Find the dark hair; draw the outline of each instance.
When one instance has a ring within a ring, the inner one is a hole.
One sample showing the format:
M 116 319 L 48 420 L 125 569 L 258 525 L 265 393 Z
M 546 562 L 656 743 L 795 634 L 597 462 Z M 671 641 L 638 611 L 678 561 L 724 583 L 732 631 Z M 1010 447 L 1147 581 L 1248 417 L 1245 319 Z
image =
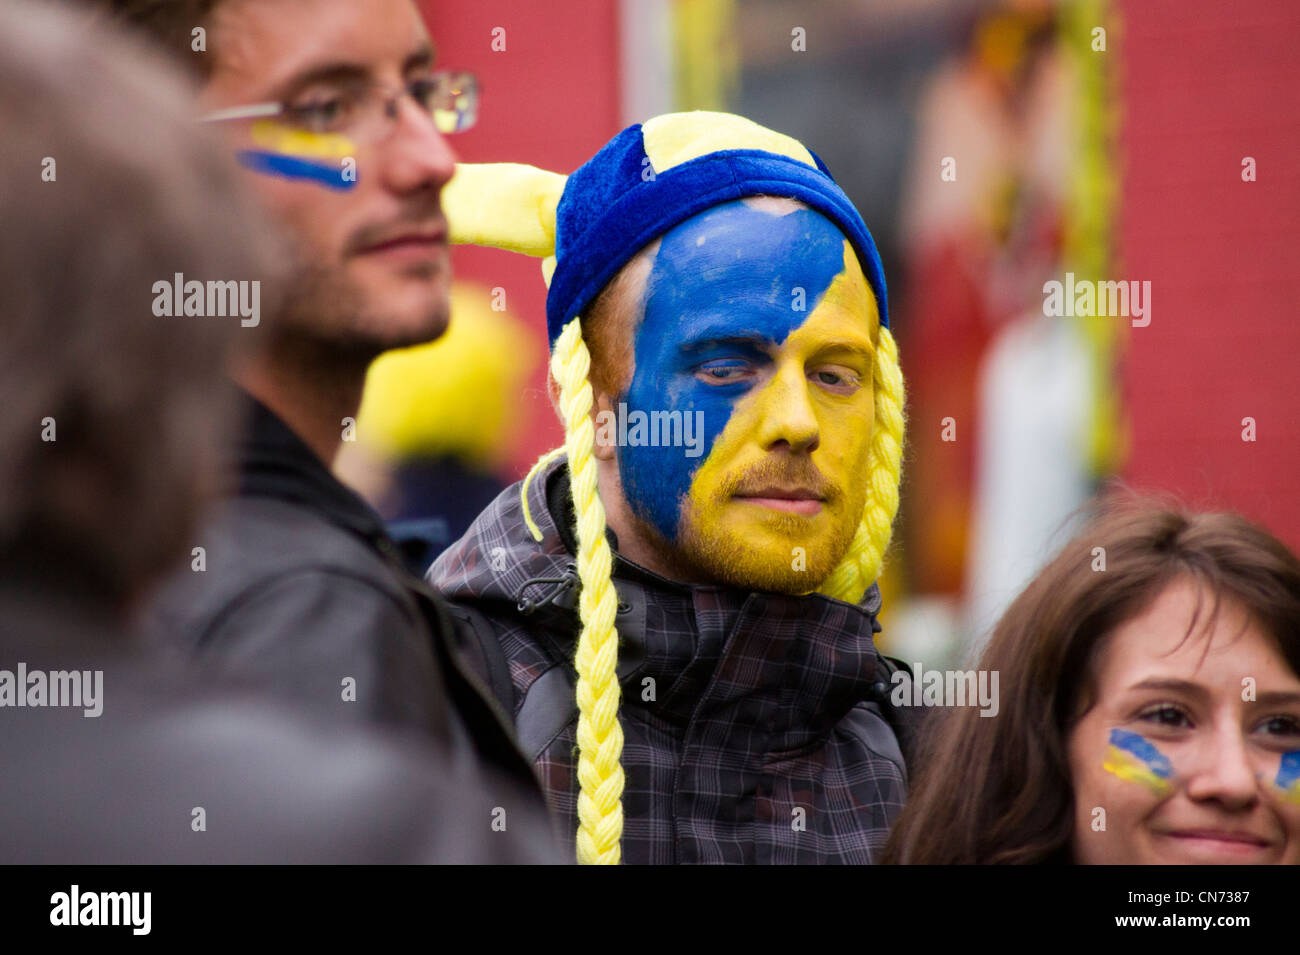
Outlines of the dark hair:
M 160 51 L 195 78 L 202 80 L 210 76 L 213 69 L 212 50 L 197 51 L 193 49 L 193 30 L 201 26 L 206 32 L 211 25 L 213 13 L 224 0 L 80 0 L 84 5 L 99 9 L 105 16 L 143 34 Z
M 1094 518 L 1027 587 L 999 622 L 978 667 L 999 673 L 1001 695 L 999 715 L 984 719 L 975 707 L 958 707 L 937 713 L 926 727 L 909 800 L 887 846 L 884 862 L 917 864 L 960 864 L 1069 862 L 1074 812 L 1066 742 L 1068 733 L 1094 702 L 1095 661 L 1109 634 L 1140 613 L 1174 581 L 1189 578 L 1214 597 L 1212 620 L 1222 597 L 1238 601 L 1275 640 L 1291 668 L 1300 675 L 1300 562 L 1278 539 L 1234 513 L 1189 513 L 1153 500 L 1128 497 L 1103 503 Z
M 222 373 L 235 345 L 252 345 L 268 323 L 243 329 L 240 317 L 160 317 L 154 314 L 154 282 L 172 282 L 176 272 L 201 281 L 261 281 L 261 311 L 274 315 L 274 274 L 281 252 L 260 215 L 235 189 L 236 175 L 226 151 L 200 133 L 177 75 L 148 51 L 110 31 L 81 29 L 68 12 L 12 3 L 0 15 L 0 126 L 5 130 L 0 175 L 9 186 L 0 194 L 0 408 L 0 573 L 34 575 L 89 589 L 120 604 L 186 551 L 203 481 L 213 483 L 218 441 L 224 437 L 226 392 Z

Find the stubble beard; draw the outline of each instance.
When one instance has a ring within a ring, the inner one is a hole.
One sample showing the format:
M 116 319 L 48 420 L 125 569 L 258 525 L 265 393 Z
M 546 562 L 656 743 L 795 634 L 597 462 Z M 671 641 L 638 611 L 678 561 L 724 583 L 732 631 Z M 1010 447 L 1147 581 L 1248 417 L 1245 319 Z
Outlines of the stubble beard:
M 669 541 L 647 520 L 630 508 L 630 521 L 641 542 L 655 554 L 657 564 L 669 578 L 680 582 L 702 584 L 719 584 L 743 590 L 798 595 L 816 591 L 829 577 L 847 553 L 857 529 L 857 523 L 845 520 L 837 523 L 826 543 L 814 545 L 798 536 L 807 527 L 806 522 L 799 516 L 773 513 L 767 523 L 790 540 L 789 554 L 757 553 L 751 544 L 732 533 L 703 526 L 695 509 L 684 499 L 677 540 Z M 802 560 L 796 560 L 795 547 L 803 547 Z
M 790 546 L 781 554 L 755 550 L 751 544 L 731 533 L 703 528 L 692 511 L 686 511 L 683 516 L 678 548 L 686 562 L 693 566 L 709 566 L 716 581 L 741 589 L 795 595 L 813 592 L 822 585 L 842 559 L 851 543 L 856 527 L 846 523 L 836 525 L 828 541 L 815 544 L 798 534 L 806 528 L 806 522 L 793 515 L 775 514 L 766 520 L 768 525 L 789 541 Z
M 449 302 L 446 295 L 439 296 L 422 322 L 403 323 L 384 313 L 382 304 L 362 290 L 342 269 L 325 267 L 300 257 L 287 289 L 277 336 L 283 342 L 299 341 L 308 348 L 367 365 L 385 351 L 426 343 L 441 337 L 448 325 Z

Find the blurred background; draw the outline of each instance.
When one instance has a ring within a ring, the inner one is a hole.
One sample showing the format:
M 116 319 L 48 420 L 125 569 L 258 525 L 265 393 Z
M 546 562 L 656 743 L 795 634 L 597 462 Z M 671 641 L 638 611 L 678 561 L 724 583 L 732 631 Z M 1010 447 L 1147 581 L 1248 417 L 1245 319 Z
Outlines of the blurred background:
M 939 667 L 969 658 L 1007 604 L 1070 533 L 1079 506 L 1111 484 L 1173 493 L 1192 507 L 1238 509 L 1300 551 L 1300 335 L 1295 302 L 1300 274 L 1300 5 L 1291 0 L 819 0 L 491 0 L 452 4 L 421 2 L 443 65 L 475 70 L 484 89 L 479 125 L 452 141 L 462 161 L 518 161 L 569 173 L 626 125 L 677 109 L 733 111 L 796 137 L 819 155 L 861 211 L 882 252 L 909 397 L 909 439 L 899 528 L 885 573 L 882 645 L 894 655 Z M 492 250 L 457 248 L 452 332 L 440 343 L 383 357 L 371 372 L 358 435 L 339 465 L 388 518 L 420 522 L 432 539 L 451 543 L 485 504 L 563 436 L 546 394 L 545 289 L 536 260 Z M 1150 282 L 1149 324 L 1137 328 L 1125 317 L 1055 317 L 1045 314 L 1043 285 L 1070 272 L 1078 279 Z

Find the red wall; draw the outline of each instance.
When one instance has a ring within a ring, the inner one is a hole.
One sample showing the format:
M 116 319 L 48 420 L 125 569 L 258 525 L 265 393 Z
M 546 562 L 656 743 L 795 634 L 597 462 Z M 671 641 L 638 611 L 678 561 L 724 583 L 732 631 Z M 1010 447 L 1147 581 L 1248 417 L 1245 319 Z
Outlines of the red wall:
M 1229 506 L 1266 525 L 1300 551 L 1300 185 L 1300 4 L 1290 0 L 1128 0 L 1120 5 L 1122 20 L 1122 205 L 1117 278 L 1152 281 L 1151 325 L 1130 329 L 1123 378 L 1132 442 L 1126 477 L 1137 486 L 1176 490 L 1195 506 Z M 1257 182 L 1243 182 L 1241 160 L 1250 155 L 1257 161 Z M 1242 442 L 1242 418 L 1256 419 L 1257 442 Z
M 474 129 L 450 139 L 461 160 L 472 162 L 524 162 L 567 174 L 592 155 L 620 128 L 620 91 L 617 4 L 608 0 L 568 0 L 562 5 L 526 0 L 448 3 L 424 0 L 420 3 L 443 66 L 470 69 L 479 75 L 482 97 L 479 121 Z M 545 349 L 545 287 L 541 277 L 540 260 L 497 250 L 462 247 L 454 252 L 455 275 L 506 290 L 508 311 L 529 323 Z M 529 422 L 514 461 L 516 474 L 522 474 L 540 453 L 562 442 L 562 431 L 546 396 L 544 361 L 523 398 L 519 411 Z M 492 51 L 493 28 L 505 28 L 505 52 Z

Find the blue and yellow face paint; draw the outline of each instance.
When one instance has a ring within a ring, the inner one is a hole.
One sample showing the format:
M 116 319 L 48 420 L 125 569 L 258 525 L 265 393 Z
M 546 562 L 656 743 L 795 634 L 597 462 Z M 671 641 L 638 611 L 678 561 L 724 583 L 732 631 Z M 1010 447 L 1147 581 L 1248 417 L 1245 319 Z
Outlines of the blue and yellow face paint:
M 1116 728 L 1110 731 L 1109 745 L 1102 768 L 1122 779 L 1143 785 L 1157 795 L 1166 795 L 1171 791 L 1173 775 L 1172 765 L 1153 743 L 1137 733 Z
M 260 173 L 296 180 L 312 181 L 333 189 L 344 190 L 353 188 L 358 180 L 354 171 L 350 174 L 343 162 L 345 158 L 355 156 L 356 147 L 350 140 L 338 134 L 316 133 L 290 128 L 272 120 L 264 119 L 252 123 L 250 134 L 256 148 L 237 152 L 237 159 L 244 166 Z
M 630 507 L 668 541 L 681 545 L 688 535 L 696 544 L 696 557 L 711 567 L 730 566 L 739 579 L 770 589 L 804 592 L 815 588 L 841 558 L 862 516 L 867 482 L 866 470 L 874 413 L 873 370 L 878 321 L 875 301 L 851 245 L 828 219 L 807 207 L 775 211 L 738 199 L 689 218 L 663 235 L 647 281 L 643 317 L 634 341 L 635 369 L 624 399 L 630 411 L 703 413 L 703 455 L 689 456 L 677 447 L 620 446 L 620 475 Z M 780 484 L 815 485 L 825 498 L 816 514 L 791 513 L 735 499 L 736 490 L 767 480 Z M 793 546 L 804 547 L 807 568 L 791 568 Z M 794 454 L 772 455 L 783 440 Z
M 1274 785 L 1282 801 L 1294 805 L 1300 805 L 1300 750 L 1293 750 L 1282 755 L 1278 771 L 1274 781 Z

